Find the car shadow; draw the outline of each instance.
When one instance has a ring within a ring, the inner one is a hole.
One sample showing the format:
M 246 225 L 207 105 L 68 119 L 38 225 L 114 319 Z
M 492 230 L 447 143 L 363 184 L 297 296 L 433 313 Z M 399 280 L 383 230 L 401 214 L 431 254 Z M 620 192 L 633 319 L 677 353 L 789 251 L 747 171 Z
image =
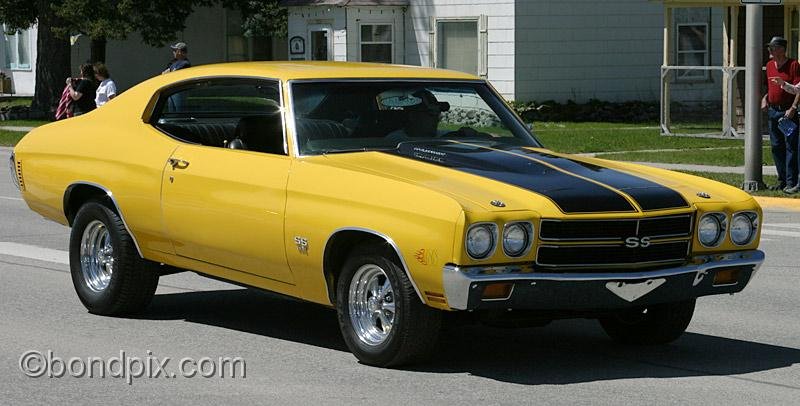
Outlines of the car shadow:
M 428 363 L 404 369 L 410 371 L 444 373 L 466 373 L 499 381 L 529 385 L 578 383 L 635 378 L 661 378 L 738 375 L 787 367 L 800 362 L 800 349 L 695 333 L 687 333 L 671 345 L 634 347 L 618 345 L 609 340 L 597 323 L 591 320 L 562 320 L 541 328 L 503 329 L 474 325 L 453 325 L 444 329 L 435 355 Z M 255 290 L 238 289 L 164 294 L 156 295 L 147 311 L 137 318 L 157 320 L 180 320 L 214 326 L 341 351 L 348 351 L 341 337 L 334 310 L 325 307 Z M 778 384 L 800 390 L 800 385 Z

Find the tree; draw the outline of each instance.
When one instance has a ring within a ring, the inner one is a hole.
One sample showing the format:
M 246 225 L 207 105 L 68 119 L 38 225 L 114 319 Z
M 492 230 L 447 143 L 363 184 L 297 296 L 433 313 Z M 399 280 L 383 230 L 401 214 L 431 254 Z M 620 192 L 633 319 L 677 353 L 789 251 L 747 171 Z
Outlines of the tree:
M 36 110 L 50 112 L 58 102 L 64 85 L 64 79 L 69 76 L 70 68 L 70 48 L 69 37 L 52 28 L 62 26 L 63 22 L 51 5 L 58 2 L 42 0 L 1 0 L 0 5 L 0 18 L 6 25 L 6 29 L 10 32 L 31 28 L 38 21 L 38 32 L 37 47 L 38 53 L 35 70 L 36 74 L 35 92 L 31 107 Z
M 13 31 L 30 28 L 34 24 L 38 24 L 36 75 L 36 86 L 32 108 L 48 112 L 52 111 L 59 100 L 65 77 L 70 75 L 70 35 L 81 33 L 91 39 L 90 62 L 105 62 L 107 40 L 121 40 L 137 31 L 146 45 L 161 46 L 174 39 L 177 33 L 184 30 L 186 18 L 190 15 L 195 7 L 217 4 L 241 10 L 244 17 L 245 36 L 285 36 L 287 29 L 287 10 L 278 5 L 278 0 L 49 0 L 0 0 L 0 20 L 6 24 L 6 30 Z
M 288 17 L 287 8 L 279 6 L 279 0 L 223 0 L 222 4 L 228 8 L 238 9 L 242 12 L 244 35 L 250 37 L 259 36 L 286 37 L 288 29 Z
M 29 28 L 38 23 L 36 74 L 36 85 L 32 108 L 50 113 L 59 101 L 65 78 L 70 75 L 70 35 L 80 33 L 92 39 L 90 62 L 104 61 L 107 39 L 123 39 L 132 32 L 139 32 L 147 45 L 162 46 L 185 28 L 185 21 L 195 6 L 213 4 L 214 0 L 54 0 L 0 0 L 0 19 L 10 32 Z

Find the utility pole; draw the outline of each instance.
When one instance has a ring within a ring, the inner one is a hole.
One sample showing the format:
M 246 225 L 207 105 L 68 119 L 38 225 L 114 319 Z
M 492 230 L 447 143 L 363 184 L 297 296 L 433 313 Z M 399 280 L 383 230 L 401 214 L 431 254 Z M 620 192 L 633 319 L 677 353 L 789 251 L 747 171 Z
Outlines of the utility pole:
M 742 188 L 749 192 L 755 191 L 764 188 L 762 168 L 762 138 L 760 121 L 762 113 L 760 107 L 761 96 L 762 71 L 763 62 L 762 57 L 764 44 L 762 32 L 763 18 L 763 5 L 781 5 L 783 0 L 741 0 L 741 3 L 746 5 L 746 62 L 745 95 L 745 170 Z

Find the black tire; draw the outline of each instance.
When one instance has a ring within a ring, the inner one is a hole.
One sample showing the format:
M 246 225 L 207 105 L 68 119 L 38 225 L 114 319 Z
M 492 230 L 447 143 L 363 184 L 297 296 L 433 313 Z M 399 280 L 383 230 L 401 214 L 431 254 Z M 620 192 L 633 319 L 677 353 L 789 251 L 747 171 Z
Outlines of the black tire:
M 676 340 L 684 333 L 691 321 L 695 307 L 696 299 L 686 301 L 654 305 L 646 308 L 626 311 L 607 317 L 599 319 L 600 324 L 606 332 L 613 340 L 625 344 L 646 345 L 665 344 Z
M 337 283 L 336 305 L 340 328 L 347 346 L 357 359 L 365 364 L 382 367 L 393 367 L 425 361 L 437 343 L 441 327 L 441 311 L 429 307 L 422 303 L 406 274 L 399 264 L 395 252 L 380 245 L 366 245 L 355 248 L 345 263 Z M 358 270 L 367 265 L 376 265 L 382 269 L 391 284 L 395 308 L 392 327 L 383 341 L 378 344 L 370 344 L 360 338 L 350 316 L 350 286 Z
M 133 241 L 120 217 L 113 211 L 99 201 L 89 201 L 80 208 L 73 222 L 70 239 L 70 265 L 73 284 L 79 298 L 85 307 L 92 313 L 104 315 L 115 315 L 132 314 L 142 311 L 150 302 L 157 288 L 159 276 L 155 264 L 140 257 Z M 84 273 L 81 262 L 81 251 L 82 239 L 88 226 L 97 224 L 101 222 L 107 231 L 113 253 L 108 257 L 113 258 L 113 270 L 105 287 L 101 289 L 91 287 Z

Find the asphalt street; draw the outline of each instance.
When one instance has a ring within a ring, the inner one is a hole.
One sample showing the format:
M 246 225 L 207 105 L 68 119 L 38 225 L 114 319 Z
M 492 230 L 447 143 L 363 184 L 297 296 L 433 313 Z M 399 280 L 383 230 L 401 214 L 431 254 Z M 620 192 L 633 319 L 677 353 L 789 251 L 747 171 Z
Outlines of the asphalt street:
M 354 403 L 409 404 L 433 402 L 440 404 L 475 402 L 498 404 L 798 404 L 800 393 L 800 275 L 797 258 L 800 246 L 800 211 L 766 208 L 762 246 L 768 260 L 751 283 L 741 294 L 701 298 L 688 333 L 670 346 L 629 348 L 611 343 L 594 320 L 559 321 L 542 328 L 502 329 L 474 326 L 453 328 L 445 332 L 436 356 L 429 364 L 401 370 L 378 369 L 359 364 L 343 345 L 333 310 L 184 273 L 163 277 L 152 305 L 138 318 L 101 317 L 87 313 L 73 291 L 67 263 L 68 228 L 46 220 L 29 210 L 11 183 L 6 163 L 10 150 L 0 149 L 0 392 L 1 404 L 81 404 L 137 402 L 191 403 L 326 404 Z M 121 351 L 130 357 L 170 359 L 164 370 L 176 372 L 181 358 L 241 357 L 246 363 L 246 377 L 169 377 L 168 371 L 156 377 L 59 376 L 55 367 L 43 377 L 28 377 L 20 370 L 20 358 L 28 351 L 52 352 L 49 359 L 121 358 Z

